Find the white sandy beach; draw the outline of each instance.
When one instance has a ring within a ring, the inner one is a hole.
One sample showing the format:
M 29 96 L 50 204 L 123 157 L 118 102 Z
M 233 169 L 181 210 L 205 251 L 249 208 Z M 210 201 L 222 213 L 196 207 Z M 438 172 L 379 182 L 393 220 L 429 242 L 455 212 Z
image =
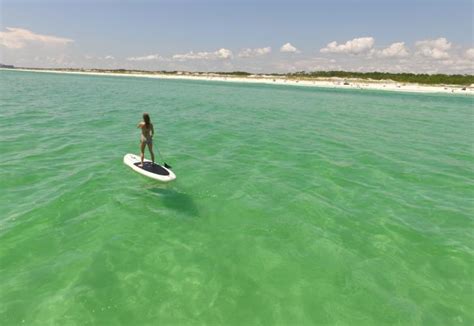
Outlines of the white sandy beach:
M 442 93 L 453 94 L 474 95 L 474 86 L 465 87 L 457 85 L 425 85 L 395 82 L 390 80 L 384 81 L 338 78 L 309 80 L 301 79 L 291 79 L 272 76 L 252 75 L 245 77 L 224 76 L 214 75 L 212 73 L 199 75 L 190 73 L 174 74 L 176 75 L 145 73 L 117 73 L 72 71 L 68 71 L 29 69 L 21 69 L 15 68 L 14 71 L 21 71 L 49 73 L 90 75 L 138 77 L 145 78 L 197 80 L 248 83 L 259 83 L 277 85 L 283 85 L 330 88 L 360 89 L 389 91 L 402 92 L 427 93 Z M 0 70 L 12 70 L 8 69 L 0 68 Z

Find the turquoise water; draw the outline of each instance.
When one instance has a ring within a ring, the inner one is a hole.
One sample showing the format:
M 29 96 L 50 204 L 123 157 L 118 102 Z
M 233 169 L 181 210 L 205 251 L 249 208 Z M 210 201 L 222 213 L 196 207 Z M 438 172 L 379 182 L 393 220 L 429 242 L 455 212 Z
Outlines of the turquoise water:
M 0 228 L 0 320 L 2 325 L 452 325 L 473 325 L 474 321 L 473 251 L 474 202 L 473 97 L 325 89 L 281 86 L 118 77 L 89 76 L 0 71 Z M 135 173 L 121 162 L 124 153 L 138 153 L 139 132 L 135 127 L 144 111 L 150 112 L 157 134 L 154 142 L 179 178 L 171 184 L 160 184 Z

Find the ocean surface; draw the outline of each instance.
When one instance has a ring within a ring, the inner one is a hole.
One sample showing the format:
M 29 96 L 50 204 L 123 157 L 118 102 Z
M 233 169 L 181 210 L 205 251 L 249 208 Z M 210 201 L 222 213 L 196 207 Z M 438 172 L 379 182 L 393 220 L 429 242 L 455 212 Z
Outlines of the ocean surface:
M 399 93 L 214 82 L 0 71 L 0 325 L 474 325 L 474 118 L 473 97 L 448 95 Z M 122 163 L 123 154 L 139 152 L 139 130 L 135 128 L 143 112 L 149 112 L 157 132 L 154 143 L 178 177 L 174 183 L 161 184 L 136 173 Z

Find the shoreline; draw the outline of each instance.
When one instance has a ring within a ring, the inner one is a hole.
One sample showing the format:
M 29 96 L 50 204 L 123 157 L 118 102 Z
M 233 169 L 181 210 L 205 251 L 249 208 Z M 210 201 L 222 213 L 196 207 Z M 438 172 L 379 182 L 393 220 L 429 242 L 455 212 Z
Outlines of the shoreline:
M 424 85 L 408 83 L 403 83 L 391 81 L 379 81 L 371 80 L 342 78 L 320 79 L 294 79 L 284 78 L 277 76 L 260 76 L 262 75 L 245 77 L 225 76 L 220 76 L 209 73 L 208 75 L 179 74 L 129 73 L 114 73 L 91 71 L 63 71 L 43 69 L 0 68 L 0 70 L 12 71 L 67 74 L 106 76 L 129 77 L 135 77 L 161 79 L 176 79 L 187 80 L 210 81 L 249 83 L 311 87 L 343 89 L 377 90 L 399 92 L 422 93 L 438 93 L 462 95 L 474 95 L 474 87 L 468 87 L 448 85 Z

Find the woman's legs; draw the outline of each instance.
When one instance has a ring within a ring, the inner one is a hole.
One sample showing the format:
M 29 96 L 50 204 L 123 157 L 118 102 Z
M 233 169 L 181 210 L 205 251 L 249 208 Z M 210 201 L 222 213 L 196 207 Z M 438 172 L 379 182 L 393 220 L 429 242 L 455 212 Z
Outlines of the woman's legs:
M 145 142 L 142 141 L 140 144 L 140 149 L 141 165 L 139 166 L 143 166 L 144 160 L 144 156 L 145 144 L 146 146 Z
M 153 149 L 153 144 L 154 143 L 150 142 L 147 144 L 151 155 L 151 159 L 154 164 L 155 160 Z

